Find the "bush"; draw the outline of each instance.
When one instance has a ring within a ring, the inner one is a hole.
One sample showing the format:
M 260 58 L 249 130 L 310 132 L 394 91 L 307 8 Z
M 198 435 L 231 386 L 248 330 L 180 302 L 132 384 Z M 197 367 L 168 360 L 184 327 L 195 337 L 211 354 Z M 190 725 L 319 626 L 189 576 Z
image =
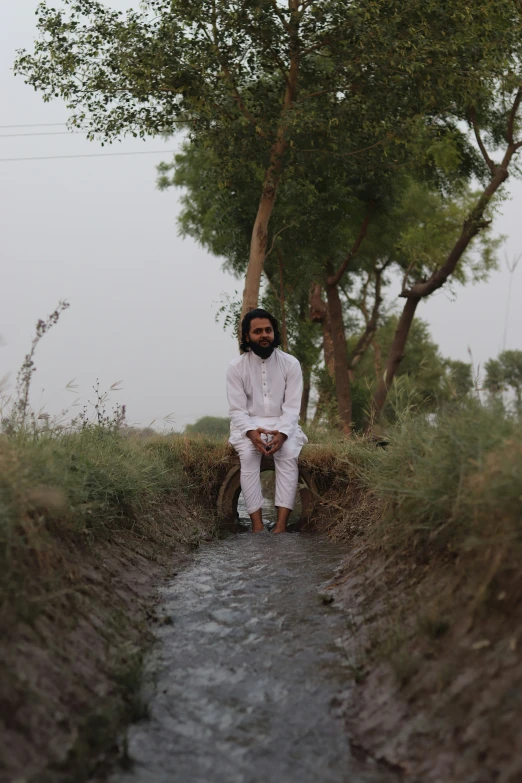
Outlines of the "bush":
M 221 438 L 228 437 L 230 430 L 230 422 L 228 418 L 208 416 L 205 416 L 196 421 L 194 424 L 185 426 L 185 432 L 188 434 L 197 434 L 204 435 L 215 438 Z
M 104 535 L 116 529 L 128 529 L 183 485 L 182 466 L 172 460 L 167 464 L 161 453 L 151 448 L 143 440 L 121 436 L 119 431 L 93 426 L 73 433 L 46 434 L 36 437 L 20 435 L 12 439 L 0 435 L 0 592 L 16 589 L 25 572 L 34 570 L 34 566 L 52 566 L 60 550 L 59 542 L 65 537 Z
M 387 503 L 384 524 L 385 540 L 395 546 L 408 547 L 421 544 L 431 549 L 442 549 L 457 553 L 474 548 L 494 547 L 504 549 L 520 545 L 522 530 L 522 422 L 518 416 L 511 415 L 499 402 L 483 405 L 477 399 L 471 399 L 442 411 L 433 416 L 408 417 L 390 430 L 388 448 L 371 453 L 362 469 L 363 479 L 376 495 Z

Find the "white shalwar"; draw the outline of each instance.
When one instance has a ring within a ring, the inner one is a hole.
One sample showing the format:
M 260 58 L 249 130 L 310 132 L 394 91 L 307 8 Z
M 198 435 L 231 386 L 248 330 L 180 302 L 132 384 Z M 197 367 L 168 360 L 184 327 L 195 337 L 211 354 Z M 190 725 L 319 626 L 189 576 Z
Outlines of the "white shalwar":
M 302 446 L 308 441 L 298 423 L 303 385 L 300 363 L 295 357 L 276 349 L 268 359 L 262 359 L 251 351 L 232 360 L 227 371 L 227 392 L 231 425 L 230 442 L 239 454 L 241 466 L 241 486 L 247 511 L 250 515 L 261 508 L 263 503 L 260 475 L 261 455 L 246 435 L 247 431 L 260 427 L 286 434 L 287 438 L 279 451 L 274 454 L 276 478 L 275 505 L 292 509 L 294 504 L 298 481 L 298 459 Z

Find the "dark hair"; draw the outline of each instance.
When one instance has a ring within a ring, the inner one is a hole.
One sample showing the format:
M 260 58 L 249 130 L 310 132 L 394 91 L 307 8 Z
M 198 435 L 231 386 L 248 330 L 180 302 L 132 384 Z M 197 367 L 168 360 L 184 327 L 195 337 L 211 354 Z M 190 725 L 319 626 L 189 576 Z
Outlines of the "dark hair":
M 246 352 L 250 350 L 250 345 L 247 338 L 249 334 L 252 320 L 256 318 L 261 318 L 268 319 L 271 323 L 274 333 L 274 339 L 272 344 L 274 349 L 281 345 L 281 338 L 278 323 L 274 316 L 265 310 L 260 308 L 257 308 L 247 313 L 244 317 L 241 324 L 241 342 L 240 347 L 241 351 Z

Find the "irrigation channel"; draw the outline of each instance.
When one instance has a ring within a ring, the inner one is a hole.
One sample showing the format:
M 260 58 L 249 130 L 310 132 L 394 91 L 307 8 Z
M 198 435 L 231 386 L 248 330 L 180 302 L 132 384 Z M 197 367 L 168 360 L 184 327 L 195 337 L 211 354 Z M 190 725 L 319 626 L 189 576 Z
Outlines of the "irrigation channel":
M 167 619 L 157 632 L 157 644 L 149 662 L 150 683 L 145 694 L 149 707 L 149 717 L 129 728 L 128 749 L 134 763 L 129 770 L 116 773 L 110 783 L 369 783 L 396 783 L 396 775 L 372 762 L 354 758 L 343 723 L 332 706 L 350 677 L 349 662 L 343 648 L 347 621 L 334 605 L 324 605 L 318 598 L 319 586 L 332 577 L 342 555 L 338 547 L 319 535 L 300 533 L 275 536 L 267 533 L 238 535 L 202 547 L 189 568 L 182 572 L 164 589 L 161 612 Z

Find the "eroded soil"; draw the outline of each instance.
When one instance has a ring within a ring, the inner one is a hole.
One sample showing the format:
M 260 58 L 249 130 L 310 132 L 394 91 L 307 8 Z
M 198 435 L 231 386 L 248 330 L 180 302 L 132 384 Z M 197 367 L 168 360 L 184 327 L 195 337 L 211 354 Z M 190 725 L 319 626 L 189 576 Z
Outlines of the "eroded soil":
M 212 534 L 212 522 L 194 523 L 194 513 L 176 499 L 176 504 L 158 508 L 154 518 L 144 518 L 134 529 L 115 531 L 96 543 L 84 542 L 64 536 L 53 543 L 54 570 L 42 566 L 21 592 L 13 596 L 0 618 L 0 783 L 81 783 L 94 774 L 103 775 L 118 754 L 117 735 L 129 718 L 140 711 L 139 690 L 143 652 L 151 643 L 158 584 L 190 562 L 190 542 Z
M 466 562 L 416 563 L 414 559 L 385 558 L 361 541 L 344 561 L 338 575 L 327 590 L 349 621 L 346 649 L 355 677 L 338 701 L 354 742 L 375 756 L 401 768 L 406 780 L 418 783 L 520 783 L 522 779 L 522 663 L 521 648 L 522 608 L 516 598 L 520 590 L 516 575 L 507 575 L 505 586 L 488 579 L 487 569 L 471 578 Z

